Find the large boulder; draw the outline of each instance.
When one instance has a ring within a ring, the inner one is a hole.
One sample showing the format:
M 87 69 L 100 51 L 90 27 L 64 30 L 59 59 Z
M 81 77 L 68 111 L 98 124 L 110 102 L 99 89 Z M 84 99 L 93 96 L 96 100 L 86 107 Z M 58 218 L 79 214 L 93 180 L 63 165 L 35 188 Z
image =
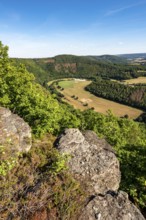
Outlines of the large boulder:
M 78 217 L 75 217 L 75 219 L 80 220 L 143 220 L 145 219 L 137 208 L 131 202 L 128 198 L 128 194 L 122 191 L 118 191 L 120 180 L 120 174 L 119 163 L 114 152 L 112 148 L 105 140 L 99 139 L 93 131 L 89 131 L 81 132 L 77 129 L 66 129 L 64 133 L 56 140 L 55 145 L 62 154 L 66 154 L 70 155 L 68 163 L 69 169 L 76 179 L 80 181 L 84 185 L 87 195 L 86 201 L 81 213 Z
M 14 114 L 9 110 L 5 108 L 1 107 L 0 108 L 0 146 L 5 148 L 8 151 L 10 151 L 10 153 L 23 152 L 28 152 L 31 147 L 31 130 L 28 124 L 21 118 L 18 115 Z
M 70 154 L 71 158 L 68 163 L 70 170 L 75 177 L 80 180 L 81 179 L 88 187 L 88 191 L 93 194 L 94 193 L 103 193 L 109 190 L 118 190 L 120 181 L 120 176 L 119 163 L 111 146 L 104 140 L 99 139 L 94 132 L 90 131 L 86 131 L 82 133 L 77 129 L 66 129 L 63 135 L 58 138 L 56 142 L 56 146 L 61 153 Z

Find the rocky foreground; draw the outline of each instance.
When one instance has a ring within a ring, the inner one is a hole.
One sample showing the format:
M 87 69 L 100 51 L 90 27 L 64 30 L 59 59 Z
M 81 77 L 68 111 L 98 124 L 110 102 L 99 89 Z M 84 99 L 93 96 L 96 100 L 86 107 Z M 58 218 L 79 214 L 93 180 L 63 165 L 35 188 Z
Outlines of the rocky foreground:
M 71 156 L 68 164 L 70 171 L 76 179 L 80 180 L 85 187 L 88 193 L 88 197 L 85 205 L 82 211 L 78 220 L 143 220 L 145 219 L 140 212 L 128 198 L 127 193 L 118 190 L 120 182 L 120 175 L 119 162 L 111 146 L 104 140 L 99 139 L 94 132 L 90 131 L 81 132 L 77 129 L 66 129 L 64 133 L 57 140 L 55 144 L 58 149 L 61 153 L 69 154 Z
M 66 154 L 69 156 L 68 163 L 69 170 L 75 179 L 78 180 L 86 191 L 87 196 L 85 200 L 84 205 L 79 215 L 72 219 L 77 220 L 144 220 L 145 219 L 141 213 L 138 209 L 129 199 L 127 194 L 122 191 L 118 191 L 120 182 L 121 175 L 120 173 L 119 162 L 112 147 L 104 140 L 98 138 L 94 132 L 90 131 L 81 132 L 77 129 L 66 129 L 62 135 L 57 138 L 54 144 L 55 148 L 57 148 L 60 154 Z M 26 123 L 18 116 L 14 114 L 9 110 L 4 108 L 0 108 L 0 145 L 4 147 L 9 154 L 12 154 L 17 151 L 20 152 L 26 152 L 30 150 L 31 146 L 31 130 L 27 123 Z M 36 218 L 31 217 L 31 219 L 40 220 L 59 220 L 56 215 L 51 219 L 48 216 L 46 211 L 45 213 L 47 214 L 41 215 Z

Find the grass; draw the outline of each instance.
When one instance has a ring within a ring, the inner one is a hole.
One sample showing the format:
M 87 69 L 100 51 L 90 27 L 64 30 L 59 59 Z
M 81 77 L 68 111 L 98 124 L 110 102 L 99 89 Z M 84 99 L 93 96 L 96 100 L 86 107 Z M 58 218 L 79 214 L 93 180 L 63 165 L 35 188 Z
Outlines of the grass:
M 117 116 L 123 116 L 127 114 L 129 117 L 129 118 L 133 119 L 139 116 L 142 112 L 141 110 L 124 105 L 105 99 L 97 97 L 93 95 L 84 89 L 85 87 L 91 83 L 91 81 L 83 81 L 71 80 L 67 80 L 65 81 L 60 81 L 59 84 L 60 86 L 64 88 L 65 89 L 61 92 L 63 93 L 65 97 L 65 101 L 74 106 L 74 108 L 82 110 L 88 109 L 93 107 L 95 111 L 106 114 L 109 109 Z M 70 96 L 74 96 L 79 98 L 76 100 Z M 87 106 L 83 106 L 86 104 L 88 104 Z
M 48 85 L 49 86 L 54 82 L 59 80 L 57 79 L 55 80 L 50 81 L 47 83 Z
M 60 86 L 65 89 L 69 88 L 73 88 L 75 83 L 74 80 L 63 80 L 65 81 L 61 81 L 59 82 L 59 86 Z
M 142 84 L 146 83 L 146 77 L 140 77 L 136 78 L 123 81 L 127 84 L 133 84 L 144 83 Z
M 70 81 L 73 79 L 71 78 L 66 78 L 61 80 L 64 80 L 62 81 L 58 82 L 62 84 L 62 88 L 64 83 L 66 80 L 67 81 L 69 82 L 67 84 L 70 84 Z M 59 79 L 55 79 L 57 80 L 52 80 L 47 83 L 48 87 L 49 86 L 53 83 L 59 81 Z M 66 83 L 65 83 L 65 84 L 66 84 Z

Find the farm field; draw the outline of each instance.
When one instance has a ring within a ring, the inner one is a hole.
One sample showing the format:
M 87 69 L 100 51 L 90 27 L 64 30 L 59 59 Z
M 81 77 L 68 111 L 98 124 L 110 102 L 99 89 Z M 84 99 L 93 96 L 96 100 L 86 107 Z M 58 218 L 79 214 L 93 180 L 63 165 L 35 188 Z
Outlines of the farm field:
M 127 80 L 124 80 L 124 83 L 129 84 L 134 84 L 141 83 L 145 83 L 146 85 L 146 77 L 140 77 L 136 78 Z
M 84 88 L 92 82 L 90 81 L 83 80 L 85 81 L 77 80 L 67 80 L 63 81 L 60 81 L 58 85 L 65 89 L 60 93 L 64 94 L 65 98 L 64 100 L 70 104 L 74 106 L 74 108 L 78 109 L 83 110 L 90 108 L 94 108 L 94 110 L 101 113 L 106 114 L 109 109 L 116 115 L 121 117 L 127 114 L 129 117 L 129 118 L 133 119 L 139 116 L 142 112 L 141 110 L 124 105 L 98 97 L 95 96 L 90 93 L 91 92 L 85 91 L 85 89 Z M 74 96 L 74 99 L 72 96 Z

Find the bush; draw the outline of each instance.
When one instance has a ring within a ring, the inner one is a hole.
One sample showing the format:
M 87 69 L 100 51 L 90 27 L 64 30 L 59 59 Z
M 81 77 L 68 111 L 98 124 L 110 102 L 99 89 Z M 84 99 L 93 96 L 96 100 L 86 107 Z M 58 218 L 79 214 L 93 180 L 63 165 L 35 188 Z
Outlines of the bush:
M 73 179 L 66 169 L 66 157 L 60 155 L 57 150 L 52 147 L 55 137 L 49 135 L 40 140 L 35 140 L 31 149 L 29 153 L 25 153 L 20 158 L 19 156 L 17 166 L 15 166 L 7 176 L 6 174 L 4 181 L 1 180 L 0 189 L 1 219 L 6 219 L 22 219 L 26 220 L 46 210 L 47 214 L 51 220 L 51 217 L 53 213 L 60 219 L 71 219 L 72 216 L 75 216 L 82 206 L 84 199 L 84 192 L 82 191 L 79 183 Z

